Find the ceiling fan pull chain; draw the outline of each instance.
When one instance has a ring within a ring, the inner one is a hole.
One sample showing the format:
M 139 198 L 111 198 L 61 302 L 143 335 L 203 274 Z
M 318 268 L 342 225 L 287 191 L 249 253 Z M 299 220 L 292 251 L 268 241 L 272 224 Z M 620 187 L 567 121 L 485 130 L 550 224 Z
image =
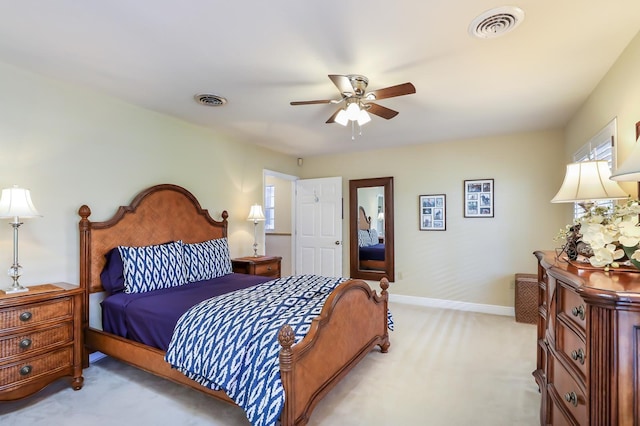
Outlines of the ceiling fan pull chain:
M 353 121 L 351 121 L 352 133 L 352 138 L 350 139 L 355 140 L 355 122 Z

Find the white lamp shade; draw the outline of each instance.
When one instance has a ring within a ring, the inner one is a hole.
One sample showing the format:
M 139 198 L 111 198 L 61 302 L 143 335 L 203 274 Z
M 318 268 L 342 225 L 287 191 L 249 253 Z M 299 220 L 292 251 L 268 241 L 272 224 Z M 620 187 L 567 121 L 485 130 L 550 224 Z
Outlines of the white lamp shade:
M 348 105 L 348 106 L 346 110 L 347 118 L 352 121 L 356 121 L 358 118 L 360 113 L 360 109 L 357 103 L 353 102 Z
M 617 183 L 610 180 L 611 173 L 607 161 L 586 161 L 584 162 L 571 163 L 566 166 L 566 174 L 560 189 L 551 201 L 552 203 L 589 201 L 603 199 L 622 199 L 630 197 Z
M 247 220 L 256 222 L 265 220 L 265 217 L 263 213 L 261 205 L 256 204 L 251 206 L 250 212 L 248 217 Z
M 371 121 L 371 118 L 369 114 L 363 109 L 361 110 L 360 110 L 357 121 L 359 126 L 361 126 Z
M 344 109 L 340 109 L 334 120 L 337 123 L 343 126 L 346 126 L 348 122 L 348 118 L 347 113 Z
M 28 218 L 39 217 L 41 216 L 36 209 L 32 202 L 29 189 L 20 188 L 16 185 L 12 186 L 14 187 L 3 189 L 0 199 L 0 218 Z
M 611 179 L 617 181 L 640 181 L 640 146 L 640 137 L 636 142 L 632 151 L 628 158 L 624 162 L 616 171 L 612 174 Z

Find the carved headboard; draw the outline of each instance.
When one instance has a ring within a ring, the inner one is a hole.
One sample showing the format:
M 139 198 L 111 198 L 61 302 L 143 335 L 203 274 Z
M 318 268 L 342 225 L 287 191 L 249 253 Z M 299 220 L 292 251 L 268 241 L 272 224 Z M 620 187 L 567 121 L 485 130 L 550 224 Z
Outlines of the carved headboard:
M 129 246 L 145 246 L 180 240 L 186 243 L 194 243 L 227 236 L 228 212 L 222 211 L 222 221 L 213 220 L 206 209 L 202 209 L 197 199 L 188 191 L 180 186 L 169 184 L 162 184 L 145 189 L 136 196 L 129 206 L 120 206 L 112 218 L 103 222 L 91 222 L 89 218 L 91 211 L 87 204 L 79 208 L 81 219 L 79 224 L 80 236 L 80 285 L 90 293 L 103 291 L 100 275 L 105 263 L 105 254 L 111 249 L 120 245 Z
M 369 230 L 371 226 L 371 217 L 366 215 L 366 213 L 363 207 L 359 205 L 358 220 L 358 230 Z

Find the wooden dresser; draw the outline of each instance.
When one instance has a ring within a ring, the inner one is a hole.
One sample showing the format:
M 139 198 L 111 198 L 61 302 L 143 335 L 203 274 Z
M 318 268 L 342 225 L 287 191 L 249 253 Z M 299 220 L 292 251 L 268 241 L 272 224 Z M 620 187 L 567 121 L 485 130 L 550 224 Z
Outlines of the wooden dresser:
M 619 426 L 640 425 L 640 273 L 579 269 L 561 260 L 556 260 L 555 252 L 535 251 L 538 261 L 539 296 L 538 300 L 537 367 L 533 374 L 541 392 L 541 425 L 615 425 Z
M 0 291 L 0 401 L 15 400 L 32 394 L 59 378 L 70 375 L 72 387 L 76 390 L 80 389 L 83 383 L 82 370 L 82 289 L 65 283 L 30 286 L 28 292 L 9 294 Z
M 259 256 L 255 257 L 252 256 L 246 257 L 232 259 L 232 264 L 233 272 L 247 274 L 258 275 L 275 278 L 280 278 L 281 274 L 281 257 L 277 256 Z

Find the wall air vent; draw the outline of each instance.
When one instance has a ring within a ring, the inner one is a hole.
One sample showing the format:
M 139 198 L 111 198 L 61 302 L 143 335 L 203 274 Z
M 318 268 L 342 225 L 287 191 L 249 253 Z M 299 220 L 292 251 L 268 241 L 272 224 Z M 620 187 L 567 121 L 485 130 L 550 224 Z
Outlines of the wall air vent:
M 511 31 L 521 23 L 524 18 L 524 11 L 518 7 L 508 6 L 504 6 L 486 11 L 474 19 L 469 26 L 469 32 L 472 36 L 484 39 L 489 38 L 493 38 L 501 36 Z
M 194 97 L 197 102 L 203 105 L 208 106 L 222 106 L 227 103 L 227 99 L 221 96 L 212 94 L 198 94 L 194 96 Z

